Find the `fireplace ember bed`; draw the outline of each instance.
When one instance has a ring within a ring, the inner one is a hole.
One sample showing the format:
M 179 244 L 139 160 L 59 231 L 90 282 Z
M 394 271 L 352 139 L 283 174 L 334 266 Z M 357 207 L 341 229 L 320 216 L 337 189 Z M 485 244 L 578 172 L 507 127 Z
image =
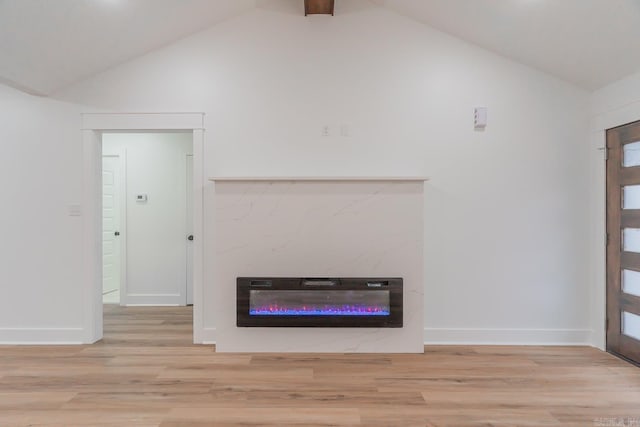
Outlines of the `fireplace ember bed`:
M 306 278 L 262 277 L 237 277 L 237 327 L 342 327 L 399 328 L 403 326 L 403 278 Z

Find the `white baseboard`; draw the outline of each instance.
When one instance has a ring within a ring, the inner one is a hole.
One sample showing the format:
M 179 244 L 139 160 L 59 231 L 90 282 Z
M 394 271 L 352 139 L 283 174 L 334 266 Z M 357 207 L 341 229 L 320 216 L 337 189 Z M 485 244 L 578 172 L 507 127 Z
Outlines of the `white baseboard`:
M 592 346 L 603 351 L 606 351 L 606 331 L 598 331 L 592 330 L 591 333 L 591 337 L 590 341 Z
M 424 345 L 527 345 L 531 346 L 540 345 L 561 346 L 565 345 L 576 346 L 593 346 L 592 339 L 592 331 L 587 329 L 483 329 L 457 328 L 424 328 Z M 216 344 L 216 328 L 204 328 L 202 331 L 201 340 L 198 344 Z
M 216 342 L 216 328 L 203 328 L 201 335 L 201 341 L 195 344 L 215 344 Z
M 425 345 L 560 345 L 593 346 L 592 337 L 592 331 L 587 329 L 502 329 L 438 328 L 424 328 L 424 335 Z M 85 339 L 85 331 L 81 328 L 0 328 L 0 345 L 74 345 L 83 344 Z M 203 328 L 200 344 L 216 344 L 216 328 Z
M 84 328 L 0 328 L 0 345 L 77 345 L 85 343 L 86 334 Z
M 121 306 L 126 307 L 170 307 L 185 306 L 185 304 L 181 304 L 161 303 L 130 303 L 128 304 L 121 304 Z
M 492 329 L 470 328 L 425 328 L 424 333 L 425 345 L 551 345 L 558 346 L 563 345 L 592 346 L 592 331 L 587 329 Z
M 121 295 L 121 304 L 128 306 L 176 306 L 185 305 L 186 301 L 184 297 L 182 297 L 178 294 L 128 294 L 123 297 Z

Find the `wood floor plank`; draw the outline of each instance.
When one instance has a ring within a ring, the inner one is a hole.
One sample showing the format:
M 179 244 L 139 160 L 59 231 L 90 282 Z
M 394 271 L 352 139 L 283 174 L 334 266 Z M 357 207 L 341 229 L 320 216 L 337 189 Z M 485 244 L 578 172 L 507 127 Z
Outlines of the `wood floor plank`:
M 3 378 L 0 382 L 0 392 L 9 392 L 20 391 L 27 392 L 35 390 L 43 390 L 58 392 L 89 392 L 106 393 L 110 392 L 147 393 L 203 393 L 211 391 L 211 381 L 194 379 L 188 381 L 179 379 L 158 379 L 154 377 L 109 375 L 111 376 L 84 376 L 67 378 L 63 377 L 30 377 L 8 376 Z
M 182 344 L 174 346 L 156 346 L 147 344 L 141 345 L 132 345 L 127 343 L 121 344 L 105 344 L 101 342 L 90 346 L 85 346 L 79 354 L 89 357 L 105 357 L 128 356 L 172 356 L 178 358 L 187 355 L 201 355 L 212 356 L 216 354 L 213 346 L 194 345 L 189 343 L 183 342 Z
M 228 365 L 206 364 L 204 365 L 192 366 L 185 368 L 166 368 L 158 377 L 166 379 L 168 378 L 181 379 L 197 378 L 220 379 L 253 379 L 259 377 L 268 381 L 279 382 L 285 380 L 303 380 L 313 378 L 313 368 L 291 368 L 287 366 L 263 368 L 256 368 L 251 366 L 239 365 Z
M 148 377 L 155 378 L 166 368 L 160 366 L 107 366 L 75 365 L 71 371 L 68 366 L 61 364 L 56 366 L 29 366 L 17 368 L 11 373 L 5 376 L 36 377 L 67 377 L 104 376 L 115 375 L 125 377 Z
M 206 354 L 197 355 L 182 354 L 178 357 L 174 354 L 154 354 L 114 356 L 107 362 L 108 366 L 119 366 L 123 367 L 142 366 L 161 366 L 167 369 L 197 369 L 204 366 L 208 366 L 213 367 L 217 365 L 233 365 L 242 366 L 251 364 L 251 356 L 247 355 L 227 355 L 221 354 L 213 356 L 210 352 Z
M 179 408 L 170 410 L 169 421 L 206 421 L 212 423 L 228 423 L 248 425 L 258 422 L 268 425 L 315 424 L 319 423 L 338 426 L 351 426 L 360 425 L 360 414 L 358 408 L 309 408 L 308 407 L 294 407 L 272 408 L 246 408 L 240 411 L 236 408 Z
M 0 411 L 11 409 L 33 410 L 52 409 L 60 408 L 64 404 L 68 402 L 78 394 L 70 392 L 28 391 L 30 392 L 0 392 Z
M 31 411 L 19 410 L 3 410 L 0 414 L 0 426 L 15 427 L 37 426 L 66 427 L 116 426 L 157 427 L 167 415 L 168 411 L 155 409 L 150 411 L 138 410 L 128 412 L 124 411 L 94 410 L 85 411 L 69 410 L 35 410 Z
M 215 379 L 211 387 L 211 391 L 230 390 L 247 392 L 260 391 L 271 391 L 285 393 L 293 391 L 324 392 L 338 391 L 343 392 L 355 392 L 378 393 L 374 379 L 361 379 L 354 381 L 347 377 L 333 378 L 304 378 L 280 379 L 253 377 L 237 378 L 229 377 Z
M 421 393 L 427 404 L 443 407 L 454 405 L 459 405 L 458 400 L 470 404 L 477 405 L 498 406 L 502 405 L 523 408 L 538 408 L 543 407 L 550 410 L 559 408 L 576 407 L 608 408 L 615 404 L 629 404 L 640 403 L 640 391 L 627 392 L 621 391 L 617 393 L 585 391 L 540 391 L 532 394 L 529 390 L 490 391 L 482 393 L 475 391 L 448 391 L 434 390 Z
M 553 426 L 560 425 L 559 421 L 548 411 L 542 408 L 521 408 L 498 405 L 491 406 L 483 405 L 469 405 L 459 402 L 457 407 L 452 405 L 448 407 L 428 406 L 419 407 L 413 406 L 401 406 L 395 407 L 393 412 L 382 408 L 372 408 L 362 414 L 362 425 L 369 426 L 400 426 L 404 423 L 417 425 L 452 426 Z
M 320 355 L 314 354 L 278 354 L 260 353 L 251 356 L 251 365 L 280 365 L 285 363 L 289 366 L 304 367 L 312 366 L 315 367 L 325 366 L 351 368 L 365 365 L 371 368 L 377 368 L 383 366 L 390 366 L 393 362 L 394 358 L 383 354 L 373 357 L 369 354 L 324 354 Z
M 611 423 L 621 420 L 640 426 L 640 369 L 599 350 L 587 347 L 459 346 L 428 346 L 423 354 L 242 354 L 216 353 L 214 346 L 192 345 L 192 309 L 188 307 L 110 307 L 105 308 L 104 339 L 96 344 L 81 346 L 0 346 L 0 426 L 132 426 L 193 427 L 216 426 L 284 426 L 288 427 L 341 426 L 395 427 L 430 426 L 594 426 L 598 420 Z

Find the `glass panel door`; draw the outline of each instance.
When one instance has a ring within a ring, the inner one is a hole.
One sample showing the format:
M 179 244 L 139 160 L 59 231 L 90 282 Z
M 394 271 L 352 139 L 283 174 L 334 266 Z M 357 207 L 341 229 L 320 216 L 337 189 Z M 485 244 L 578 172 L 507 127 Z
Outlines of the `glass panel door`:
M 608 158 L 607 163 L 607 351 L 640 364 L 640 121 L 631 124 L 608 130 L 607 135 Z

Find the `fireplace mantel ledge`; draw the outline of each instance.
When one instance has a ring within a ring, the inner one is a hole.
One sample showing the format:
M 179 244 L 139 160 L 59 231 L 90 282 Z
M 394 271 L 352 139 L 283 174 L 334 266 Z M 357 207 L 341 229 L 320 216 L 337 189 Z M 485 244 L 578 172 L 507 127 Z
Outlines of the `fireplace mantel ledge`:
M 429 177 L 419 176 L 218 176 L 214 177 L 208 177 L 209 181 L 219 182 L 224 181 L 230 182 L 237 181 L 321 181 L 403 181 L 428 181 Z

